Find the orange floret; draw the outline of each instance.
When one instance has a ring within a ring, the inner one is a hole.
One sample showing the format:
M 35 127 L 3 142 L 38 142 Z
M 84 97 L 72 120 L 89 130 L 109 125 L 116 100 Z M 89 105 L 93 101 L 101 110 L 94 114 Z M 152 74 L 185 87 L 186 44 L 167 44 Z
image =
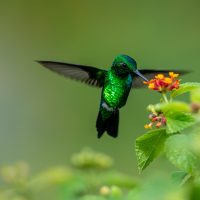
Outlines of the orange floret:
M 153 89 L 155 88 L 155 83 L 150 83 L 148 86 L 148 88 Z

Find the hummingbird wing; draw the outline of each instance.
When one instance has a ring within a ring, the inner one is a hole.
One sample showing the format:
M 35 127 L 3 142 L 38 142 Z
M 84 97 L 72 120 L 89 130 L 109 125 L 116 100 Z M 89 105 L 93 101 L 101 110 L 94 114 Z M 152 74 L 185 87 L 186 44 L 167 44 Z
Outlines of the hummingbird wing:
M 183 75 L 189 73 L 189 71 L 179 70 L 155 70 L 147 69 L 149 70 L 144 69 L 143 70 L 139 70 L 141 73 L 143 75 L 149 80 L 154 78 L 155 76 L 156 75 L 160 73 L 165 75 L 165 76 L 169 75 L 169 72 L 173 71 L 173 72 Z M 140 88 L 145 87 L 144 80 L 140 77 L 135 74 L 134 75 L 132 84 L 132 88 Z
M 91 86 L 100 87 L 102 87 L 104 83 L 105 78 L 106 70 L 99 69 L 94 67 L 81 65 L 66 63 L 50 61 L 36 61 L 46 68 L 50 69 L 50 70 L 55 72 L 65 77 L 80 81 L 85 83 Z

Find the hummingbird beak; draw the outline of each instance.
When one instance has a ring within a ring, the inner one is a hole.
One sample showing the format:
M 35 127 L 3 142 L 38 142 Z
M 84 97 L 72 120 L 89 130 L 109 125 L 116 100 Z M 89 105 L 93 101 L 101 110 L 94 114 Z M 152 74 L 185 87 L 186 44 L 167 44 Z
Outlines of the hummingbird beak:
M 134 73 L 136 74 L 146 81 L 147 81 L 149 80 L 138 71 L 140 70 L 135 70 Z

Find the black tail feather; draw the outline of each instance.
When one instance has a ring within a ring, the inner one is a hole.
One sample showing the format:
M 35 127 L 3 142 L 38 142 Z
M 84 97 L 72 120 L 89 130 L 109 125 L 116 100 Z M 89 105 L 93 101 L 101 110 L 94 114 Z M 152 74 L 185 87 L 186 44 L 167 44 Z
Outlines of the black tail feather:
M 100 138 L 106 130 L 106 124 L 103 119 L 101 114 L 100 111 L 99 111 L 96 123 L 96 126 L 98 133 L 97 137 Z
M 119 110 L 115 110 L 117 111 L 114 111 L 108 119 L 104 120 L 103 119 L 101 113 L 99 112 L 96 124 L 96 126 L 98 133 L 98 138 L 100 138 L 106 130 L 108 134 L 109 135 L 115 138 L 118 136 L 118 132 L 119 116 Z

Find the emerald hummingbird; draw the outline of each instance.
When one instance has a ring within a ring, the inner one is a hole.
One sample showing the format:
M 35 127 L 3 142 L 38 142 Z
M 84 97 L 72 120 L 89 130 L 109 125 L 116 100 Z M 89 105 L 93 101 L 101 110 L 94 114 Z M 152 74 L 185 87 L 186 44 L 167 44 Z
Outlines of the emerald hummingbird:
M 114 60 L 109 70 L 100 69 L 95 67 L 83 65 L 66 63 L 50 61 L 37 61 L 43 66 L 68 78 L 74 79 L 95 87 L 101 88 L 101 97 L 98 116 L 96 121 L 97 137 L 100 138 L 105 131 L 109 135 L 115 138 L 118 136 L 119 113 L 119 109 L 126 104 L 129 93 L 132 88 L 140 88 L 144 86 L 143 81 L 147 81 L 152 78 L 158 73 L 167 74 L 170 70 L 158 70 L 144 69 L 138 70 L 136 61 L 131 57 L 127 55 L 118 55 Z M 184 71 L 172 70 L 179 73 L 184 73 Z

